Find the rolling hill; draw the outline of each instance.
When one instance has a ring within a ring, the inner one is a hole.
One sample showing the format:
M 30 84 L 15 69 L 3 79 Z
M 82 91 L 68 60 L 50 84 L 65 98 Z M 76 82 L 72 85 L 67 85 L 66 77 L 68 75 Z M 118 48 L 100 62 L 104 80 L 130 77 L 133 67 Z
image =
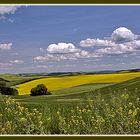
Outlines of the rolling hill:
M 65 103 L 63 104 L 72 103 L 82 103 L 82 102 L 87 100 L 87 98 L 92 98 L 94 99 L 100 92 L 101 96 L 107 100 L 111 100 L 110 98 L 110 94 L 112 94 L 115 96 L 120 96 L 120 95 L 125 93 L 125 92 L 129 95 L 131 99 L 136 98 L 140 98 L 140 77 L 138 77 L 127 81 L 126 81 L 114 84 L 90 84 L 82 85 L 74 87 L 64 89 L 56 91 L 53 91 L 53 95 L 49 96 L 43 96 L 33 97 L 28 95 L 20 96 L 15 96 L 14 99 L 15 97 L 18 101 L 23 102 L 29 104 L 46 104 L 51 103 L 49 104 Z
M 19 95 L 23 95 L 30 94 L 30 90 L 34 87 L 39 84 L 45 84 L 47 87 L 49 91 L 54 91 L 63 89 L 68 88 L 85 84 L 106 84 L 117 83 L 129 80 L 140 76 L 140 72 L 132 72 L 130 73 L 121 73 L 115 74 L 117 73 L 109 74 L 101 74 L 83 75 L 70 76 L 58 77 L 53 77 L 43 78 L 24 83 L 22 84 L 16 85 L 16 89 L 18 90 L 19 94 Z

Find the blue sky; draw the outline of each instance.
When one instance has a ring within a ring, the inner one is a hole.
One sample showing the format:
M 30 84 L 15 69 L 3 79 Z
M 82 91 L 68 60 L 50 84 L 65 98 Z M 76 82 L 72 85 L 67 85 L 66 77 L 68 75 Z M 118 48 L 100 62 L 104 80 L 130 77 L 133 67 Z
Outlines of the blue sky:
M 140 68 L 140 29 L 140 6 L 46 6 L 22 6 L 12 5 L 8 6 L 2 5 L 0 7 L 0 73 L 12 73 L 35 72 L 81 71 L 90 71 L 113 70 L 123 69 Z

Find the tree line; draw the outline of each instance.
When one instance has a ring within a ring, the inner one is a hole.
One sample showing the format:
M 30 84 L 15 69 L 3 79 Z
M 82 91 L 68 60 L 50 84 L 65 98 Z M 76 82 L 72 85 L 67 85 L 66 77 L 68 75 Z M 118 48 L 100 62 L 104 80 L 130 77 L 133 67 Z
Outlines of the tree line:
M 52 93 L 49 91 L 48 91 L 47 87 L 43 84 L 38 84 L 37 86 L 32 88 L 30 92 L 31 92 L 30 95 L 33 96 L 47 95 L 51 95 Z M 5 81 L 0 81 L 0 94 L 5 95 L 18 95 L 18 90 L 14 88 L 10 87 L 7 86 Z

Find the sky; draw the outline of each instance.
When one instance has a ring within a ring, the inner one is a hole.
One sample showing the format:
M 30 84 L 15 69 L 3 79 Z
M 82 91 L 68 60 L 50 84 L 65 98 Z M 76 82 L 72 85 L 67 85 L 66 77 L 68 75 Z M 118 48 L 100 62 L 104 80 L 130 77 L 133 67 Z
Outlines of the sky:
M 41 6 L 37 5 L 36 6 L 30 5 L 0 5 L 0 73 L 25 73 L 56 72 L 73 72 L 82 71 L 86 72 L 91 71 L 116 70 L 140 68 L 140 6 L 99 6 L 95 5 L 85 6 L 71 5 L 51 6 L 45 5 Z

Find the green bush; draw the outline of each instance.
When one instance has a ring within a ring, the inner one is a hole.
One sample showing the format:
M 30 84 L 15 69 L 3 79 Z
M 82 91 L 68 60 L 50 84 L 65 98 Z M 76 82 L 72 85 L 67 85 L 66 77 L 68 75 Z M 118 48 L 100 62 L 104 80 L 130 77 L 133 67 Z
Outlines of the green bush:
M 18 95 L 18 91 L 16 89 L 8 87 L 0 87 L 0 93 L 3 95 Z
M 50 95 L 52 93 L 48 92 L 48 90 L 44 84 L 40 84 L 35 87 L 31 89 L 31 94 L 29 95 L 33 96 L 46 95 Z

